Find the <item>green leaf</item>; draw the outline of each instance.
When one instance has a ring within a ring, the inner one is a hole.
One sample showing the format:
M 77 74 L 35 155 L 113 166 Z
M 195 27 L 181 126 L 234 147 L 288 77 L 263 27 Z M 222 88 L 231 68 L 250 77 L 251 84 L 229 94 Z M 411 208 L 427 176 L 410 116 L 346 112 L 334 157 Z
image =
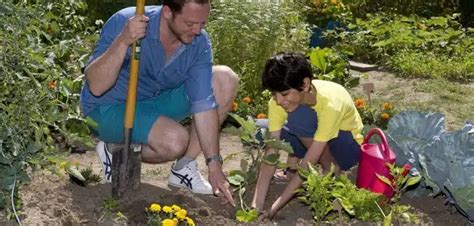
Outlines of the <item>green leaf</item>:
M 421 176 L 417 176 L 415 177 L 410 177 L 407 182 L 406 184 L 406 188 L 407 187 L 417 184 L 421 179 Z
M 85 121 L 87 125 L 88 126 L 93 129 L 96 130 L 98 129 L 98 125 L 97 122 L 90 117 L 86 117 Z
M 386 184 L 390 186 L 392 186 L 392 184 L 391 180 L 390 180 L 384 176 L 380 175 L 376 173 L 376 175 L 378 178 L 379 179 L 385 183 Z
M 270 140 L 266 140 L 264 141 L 266 145 L 270 147 L 278 150 L 282 150 L 293 155 L 294 151 L 292 147 L 289 142 L 286 142 L 282 140 L 277 139 L 274 139 Z
M 322 74 L 326 74 L 327 66 L 328 68 L 328 63 L 326 60 L 327 50 L 318 48 L 314 48 L 316 49 L 312 49 L 309 55 L 310 61 L 312 65 L 316 67 L 320 70 Z
M 391 226 L 392 224 L 392 220 L 393 216 L 391 211 L 386 217 L 385 215 L 383 222 L 383 226 Z
M 345 199 L 344 199 L 339 198 L 337 199 L 339 203 L 342 207 L 349 215 L 354 216 L 355 214 L 354 206 L 352 204 L 349 200 Z
M 70 164 L 68 164 L 65 166 L 65 170 L 71 178 L 74 178 L 82 182 L 85 182 L 86 180 L 81 173 L 77 167 Z
M 240 186 L 245 180 L 245 178 L 239 174 L 233 174 L 235 175 L 228 176 L 228 180 L 230 184 L 236 186 Z
M 272 154 L 270 154 L 266 156 L 263 157 L 263 162 L 267 163 L 266 164 L 274 166 L 278 164 L 280 155 L 276 153 Z
M 241 125 L 244 130 L 244 134 L 253 134 L 256 130 L 256 125 L 254 121 L 250 118 L 247 120 L 246 120 L 239 116 L 231 113 L 232 114 L 228 114 L 232 117 Z
M 258 213 L 256 209 L 252 209 L 248 211 L 242 210 L 238 210 L 236 214 L 236 219 L 240 222 L 247 222 L 245 223 L 256 221 L 258 218 Z

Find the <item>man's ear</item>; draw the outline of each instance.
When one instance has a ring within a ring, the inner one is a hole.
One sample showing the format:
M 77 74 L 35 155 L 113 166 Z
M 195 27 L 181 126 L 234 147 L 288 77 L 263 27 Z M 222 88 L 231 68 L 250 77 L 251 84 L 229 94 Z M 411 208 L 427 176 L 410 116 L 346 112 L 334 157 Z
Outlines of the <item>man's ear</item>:
M 163 7 L 163 13 L 164 17 L 168 20 L 171 20 L 172 18 L 172 12 L 170 8 L 168 8 L 170 7 L 166 5 L 164 6 Z
M 311 79 L 307 77 L 305 79 L 304 77 L 303 84 L 303 91 L 308 92 L 310 91 L 311 87 Z

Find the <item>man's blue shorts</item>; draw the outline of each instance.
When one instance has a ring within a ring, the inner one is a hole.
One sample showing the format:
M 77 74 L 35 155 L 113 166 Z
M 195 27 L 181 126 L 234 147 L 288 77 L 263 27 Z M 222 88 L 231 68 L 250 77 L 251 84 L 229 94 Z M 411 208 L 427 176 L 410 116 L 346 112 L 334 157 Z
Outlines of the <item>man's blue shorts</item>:
M 148 144 L 148 135 L 152 127 L 159 117 L 163 115 L 173 119 L 179 121 L 190 115 L 190 105 L 185 92 L 184 86 L 180 86 L 179 88 L 162 92 L 158 96 L 142 101 L 137 101 L 134 123 L 132 130 L 132 135 L 131 142 L 138 144 Z M 101 105 L 91 112 L 88 116 L 92 118 L 98 125 L 94 132 L 98 135 L 99 139 L 106 142 L 117 143 L 124 143 L 124 121 L 125 103 L 120 104 L 113 104 Z
M 303 158 L 308 150 L 303 145 L 298 137 L 305 138 L 313 138 L 318 124 L 318 120 L 317 113 L 310 107 L 306 105 L 300 105 L 296 110 L 288 114 L 287 124 L 284 129 L 281 130 L 281 138 L 290 143 L 294 150 L 294 155 L 299 158 Z M 358 163 L 360 154 L 360 146 L 354 139 L 351 132 L 340 130 L 338 137 L 335 138 L 328 141 L 330 151 L 335 160 L 342 170 L 347 170 Z

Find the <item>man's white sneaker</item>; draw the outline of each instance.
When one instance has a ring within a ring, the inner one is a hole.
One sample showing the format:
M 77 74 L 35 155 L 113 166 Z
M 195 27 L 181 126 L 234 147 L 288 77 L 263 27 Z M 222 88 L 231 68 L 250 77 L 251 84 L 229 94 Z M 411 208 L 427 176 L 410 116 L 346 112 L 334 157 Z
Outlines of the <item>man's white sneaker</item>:
M 199 194 L 213 194 L 212 188 L 208 181 L 203 178 L 198 169 L 197 163 L 194 159 L 193 161 L 191 161 L 180 170 L 175 170 L 171 169 L 171 173 L 168 178 L 168 183 L 173 186 L 177 187 L 188 188 L 191 192 Z
M 112 153 L 109 151 L 106 143 L 102 141 L 99 141 L 96 147 L 96 151 L 101 161 L 105 178 L 106 182 L 108 183 L 112 182 Z

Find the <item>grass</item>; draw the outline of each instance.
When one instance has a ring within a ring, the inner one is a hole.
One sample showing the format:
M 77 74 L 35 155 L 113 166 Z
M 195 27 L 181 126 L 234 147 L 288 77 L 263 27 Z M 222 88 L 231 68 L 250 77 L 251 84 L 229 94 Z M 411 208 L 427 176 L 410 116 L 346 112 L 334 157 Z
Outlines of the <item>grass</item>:
M 376 103 L 387 102 L 392 102 L 398 111 L 409 110 L 440 112 L 446 116 L 446 126 L 448 130 L 453 130 L 460 129 L 465 122 L 469 120 L 474 121 L 474 101 L 471 100 L 474 95 L 474 84 L 462 84 L 445 80 L 440 78 L 434 79 L 412 79 L 396 78 L 393 74 L 380 72 L 369 72 L 368 78 L 362 79 L 360 83 L 373 82 L 375 86 L 375 91 L 371 96 L 371 101 Z M 367 97 L 359 87 L 350 90 L 354 97 Z

